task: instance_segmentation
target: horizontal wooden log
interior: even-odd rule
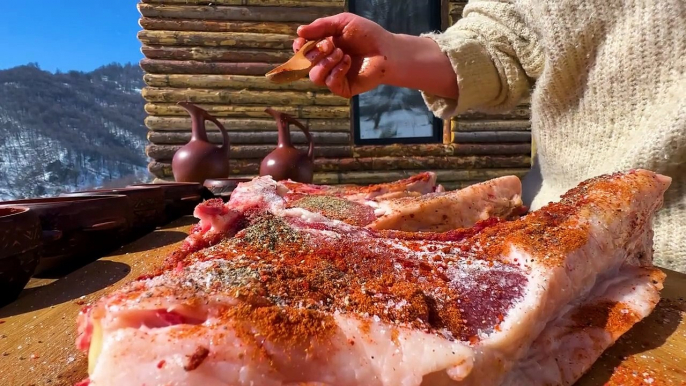
[[[141,15],[145,17],[156,18],[182,19],[221,20],[244,21],[298,22],[303,23],[308,23],[318,18],[333,15],[342,12],[342,8],[338,6],[299,7],[295,9],[286,9],[280,6],[227,6],[219,5],[215,6],[191,5],[166,5],[139,3],[138,8]]]
[[[477,112],[468,112],[459,115],[453,118],[453,120],[458,122],[462,121],[483,120],[529,120],[531,112],[530,107],[531,106],[526,105],[522,106],[519,106],[505,113],[495,114],[488,114]]]
[[[409,177],[417,172],[380,172],[374,171],[372,172],[329,173],[325,172],[315,172],[313,178],[313,183],[323,185],[338,185],[342,184],[349,185],[365,185],[383,183],[396,181],[400,179]],[[480,178],[476,180],[439,180],[438,182],[448,189],[452,190],[461,188],[491,179],[509,175],[515,175],[522,178],[529,170],[516,170],[516,174],[511,172],[514,171],[505,169],[501,170],[493,169],[489,175]],[[253,174],[230,174],[234,178],[253,178],[257,176],[257,172]],[[155,182],[172,181],[174,177],[170,176],[159,177],[154,180]],[[459,175],[459,177],[470,177],[467,175]]]
[[[315,158],[314,171],[319,172],[337,172],[342,173],[356,171],[399,171],[408,170],[417,172],[425,170],[451,170],[474,169],[525,169],[531,167],[530,158],[526,156],[473,156],[471,157],[420,157],[412,158],[394,157],[372,158]],[[232,174],[258,174],[261,159],[257,159],[231,159],[230,164]],[[165,168],[171,174],[171,167],[169,162],[159,161],[154,161],[156,168]]]
[[[292,49],[292,45],[294,37],[290,35],[280,34],[241,32],[234,32],[230,33],[218,32],[180,31],[159,31],[143,30],[138,32],[137,36],[140,42],[145,45],[156,46],[180,46],[203,47],[218,47],[254,49],[276,49],[283,50]]]
[[[456,121],[452,121],[452,132],[495,132],[515,131],[513,132],[522,131],[530,131],[531,124],[529,120],[460,120]]]
[[[288,60],[293,54],[292,50],[265,50],[245,49],[218,47],[180,47],[158,46],[142,46],[141,51],[146,58],[151,59],[174,60],[188,60],[208,62],[259,62],[280,64]]]
[[[335,185],[342,184],[341,180],[349,181],[352,180],[361,182],[345,182],[344,184],[362,185],[395,181],[398,175],[379,174],[365,175],[358,175],[346,176],[342,173],[315,172],[313,178],[315,184],[328,185]],[[469,186],[488,180],[489,178],[484,179],[457,181],[438,181],[447,190],[452,190],[463,189]],[[164,166],[169,168],[165,170],[164,175],[158,175],[162,169],[151,163],[149,169],[156,178],[152,181],[155,183],[168,182],[174,181],[170,166]],[[230,174],[234,178],[253,178],[257,176],[257,173],[252,173],[248,174]],[[509,175],[508,171],[504,170],[502,175]],[[362,182],[364,181],[373,181],[371,182]],[[519,174],[523,174],[520,170]]]
[[[167,75],[159,74],[144,74],[144,81],[148,86],[153,87],[185,88],[208,89],[229,89],[270,90],[314,91],[329,94],[329,90],[325,87],[319,86],[315,84],[308,79],[304,79],[293,82],[279,84],[272,82],[263,76],[231,75],[206,75],[172,74]]]
[[[210,105],[202,104],[198,104],[198,106],[206,110],[212,115],[216,117],[249,118],[265,118],[265,108],[270,107],[274,109],[291,115],[299,119],[315,118],[336,119],[350,119],[350,108],[346,106],[269,106],[263,105],[241,106]],[[145,105],[145,111],[152,116],[177,116],[188,117],[188,112],[181,107],[175,104],[161,103],[149,103]]]
[[[527,156],[460,156],[458,157],[412,157],[344,158],[338,159],[320,158],[316,159],[316,170],[345,172],[350,171],[381,170],[413,170],[417,171],[435,169],[450,169],[501,168],[529,168],[531,164],[531,158]]]
[[[265,113],[262,118],[238,119],[240,118],[218,118],[219,122],[229,131],[276,131],[277,126],[275,120]],[[149,116],[145,118],[145,124],[150,130],[157,131],[189,131],[191,126],[191,119],[183,117],[161,117]],[[349,133],[351,128],[349,119],[299,119],[300,122],[313,132],[344,132]],[[208,121],[206,124],[206,130],[210,132],[219,130],[215,124]],[[294,132],[299,130],[293,124],[292,129]]]
[[[191,5],[238,5],[261,6],[299,7],[329,7],[333,6],[344,7],[345,3],[345,0],[142,0],[143,3],[152,4],[168,4]]]
[[[264,157],[275,149],[275,145],[246,145],[242,146],[232,146],[230,150],[230,159],[251,159]],[[147,156],[157,161],[171,160],[176,151],[183,146],[179,145],[147,145],[146,150]],[[352,157],[352,150],[350,146],[334,145],[336,146],[315,146],[314,151],[315,157]],[[301,145],[295,147],[305,152],[308,147]]]
[[[400,180],[409,177],[410,173],[403,171],[381,171],[359,172],[355,171],[355,172],[340,173],[340,183],[343,184],[364,185],[382,183],[390,182]]]
[[[417,145],[401,144],[385,145],[363,146],[354,146],[353,151],[354,157],[369,157],[404,156],[408,157],[421,156],[447,156],[470,155],[530,155],[531,146],[527,143],[519,144],[519,143],[514,144],[421,144]]]
[[[454,132],[453,135],[452,142],[457,143],[514,143],[531,142],[531,131],[480,131],[478,132]]]
[[[230,160],[229,164],[230,166],[230,175],[246,175],[258,174],[261,161],[261,159],[238,159],[236,160]],[[148,166],[148,170],[155,176],[161,178],[166,178],[173,175],[171,164],[172,163],[166,162],[151,161]]]
[[[140,66],[146,73],[161,74],[216,74],[239,75],[255,75],[262,76],[278,65],[274,63],[254,62],[237,63],[217,62],[212,62],[208,63],[204,62],[188,60],[165,60],[149,59],[145,58],[140,61]]]
[[[437,174],[438,183],[443,184],[446,189],[455,189],[491,179],[508,175],[514,175],[521,178],[528,172],[529,168],[521,168],[513,169],[503,168],[501,169],[475,169],[453,170],[430,170]],[[419,170],[399,170],[389,171],[379,170],[357,171],[327,171],[315,166],[315,174],[335,176],[339,184],[356,184],[363,185],[396,181],[410,176],[419,173]],[[230,175],[235,177],[242,176],[255,176],[259,174],[260,159],[254,160],[230,160]],[[151,161],[148,166],[148,170],[156,177],[163,179],[173,177],[171,164],[167,162]]]
[[[315,183],[325,185],[339,185],[339,174],[335,173],[315,173],[313,177]],[[480,183],[486,180],[478,180],[474,181],[444,181],[439,183],[448,191],[463,189],[469,186]],[[156,177],[153,181],[153,183],[173,182],[174,180],[170,168],[169,170],[169,174],[164,176],[156,176],[157,169],[151,169],[151,174]],[[231,177],[238,178],[253,178],[258,174],[253,174],[240,175],[231,174]]]
[[[438,183],[458,181],[462,181],[485,180],[510,175],[514,175],[522,178],[530,169],[525,169],[476,169],[454,170],[428,170],[437,174],[437,179]],[[419,171],[409,170],[402,171],[379,171],[351,172],[339,173],[341,184],[351,184],[362,185],[379,183],[396,181],[408,177],[417,173]]]
[[[216,32],[247,32],[260,33],[283,34],[295,37],[298,26],[302,23],[285,23],[263,22],[244,22],[222,21],[196,20],[168,19],[159,19],[143,17],[139,19],[139,25],[146,30],[161,31],[193,31]]]
[[[173,172],[171,167],[171,163],[164,163],[153,160],[153,161],[149,162],[148,167],[148,171],[155,177],[160,179],[164,179],[173,178]]]
[[[423,156],[417,157],[371,157],[372,165],[370,169],[375,170],[394,170],[398,169],[405,170],[448,169],[501,168],[515,168],[530,167],[531,163],[530,156],[525,155],[503,156],[480,155],[478,156],[465,156],[431,157]],[[342,170],[350,170],[347,167]],[[364,170],[367,168],[361,168],[358,170]]]
[[[264,131],[262,132],[229,132],[229,140],[231,145],[258,144],[278,144],[277,131]],[[148,133],[148,139],[151,143],[164,145],[171,144],[185,144],[189,142],[191,138],[191,132],[151,132]],[[351,145],[351,140],[350,133],[340,132],[312,132],[311,135],[315,145]],[[297,131],[292,131],[290,136],[293,144],[306,144],[307,141],[304,133]],[[208,139],[211,143],[218,144],[222,144],[222,135],[218,132],[209,132]]]
[[[189,89],[185,90],[169,88],[157,88],[147,87],[142,90],[142,97],[149,102],[157,102],[176,103],[182,101],[186,101],[194,103],[250,105],[256,104],[263,105],[308,105],[341,106],[349,105],[349,100],[332,94],[328,94],[309,92],[285,91],[259,91],[212,89]]]
[[[171,182],[174,180],[170,165],[161,166],[153,162],[148,165],[148,169],[152,175],[156,177],[153,181],[154,183]],[[334,185],[339,184],[339,177],[338,173],[316,172],[313,176],[313,183],[324,185]],[[246,178],[250,179],[256,177],[259,173],[243,174],[238,174],[230,173],[229,177],[242,179]]]
[[[340,8],[339,12],[343,12],[346,1],[344,0],[246,0],[245,5],[252,6],[268,6],[291,7],[328,7],[326,8],[335,7]]]
[[[243,175],[255,175],[259,174],[259,168],[261,160],[247,160],[247,162],[240,160],[230,160],[229,164],[230,166],[230,176]],[[170,162],[165,162],[151,161],[148,165],[149,172],[154,176],[161,179],[166,179],[173,178],[173,171]],[[245,166],[249,164],[249,168]],[[239,165],[239,161],[241,161]]]

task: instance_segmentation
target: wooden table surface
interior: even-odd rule
[[[124,284],[157,265],[185,236],[192,219],[183,218],[124,247],[109,256],[96,261],[62,278],[56,279],[32,279],[18,300],[0,310],[0,385],[7,386],[42,385],[72,385],[86,377],[87,362],[85,356],[75,348],[76,328],[76,315],[83,305]],[[667,278],[660,303],[652,314],[622,337],[618,343],[607,351],[583,379],[578,382],[577,386],[616,385],[686,385],[686,275],[666,270]]]

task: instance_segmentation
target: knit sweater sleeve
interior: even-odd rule
[[[432,39],[449,58],[455,71],[459,88],[459,96],[458,100],[444,98],[422,92],[426,105],[437,116],[446,119],[469,110],[474,110],[489,113],[504,112],[514,107],[529,91],[532,80],[538,77],[543,69],[544,57],[536,35],[527,25],[511,1],[471,0],[465,7],[462,18],[443,33],[428,33],[420,36]]]

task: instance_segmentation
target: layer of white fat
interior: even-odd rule
[[[453,228],[469,227],[481,220],[485,220],[494,215],[500,215],[522,204],[521,199],[521,181],[516,176],[504,176],[455,191],[430,193],[425,195],[421,200],[415,202],[405,199],[380,201],[375,211],[375,215],[379,218],[373,223],[367,226],[373,229],[400,229],[414,231],[433,231],[437,229],[443,229],[448,224]]]
[[[576,382],[593,364],[606,348],[614,343],[631,325],[620,331],[608,331],[600,327],[579,326],[577,321],[573,317],[581,308],[604,302],[622,303],[626,308],[626,313],[630,312],[642,319],[650,314],[659,300],[659,291],[662,286],[654,283],[648,270],[634,267],[623,267],[616,276],[599,282],[593,289],[590,297],[579,306],[573,308],[549,323],[532,345],[526,356],[520,360],[502,383],[509,386],[570,385]]]
[[[240,213],[234,210],[229,210],[226,214],[220,215],[203,213],[202,209],[196,208],[193,215],[201,221],[199,223],[203,232],[208,233],[224,233],[229,227],[239,217]]]
[[[535,256],[530,255],[514,246],[511,247],[509,253],[503,257],[505,261],[518,265],[528,274],[528,280],[523,299],[512,307],[500,325],[500,330],[484,337],[476,349],[475,366],[471,376],[465,380],[464,385],[499,384],[505,375],[528,350],[533,341],[543,330],[550,321],[586,300],[597,282],[614,275],[623,264],[635,261],[635,254],[651,254],[645,233],[651,232],[648,227],[643,227],[642,232],[631,237],[627,237],[626,220],[621,217],[600,217],[589,211],[578,216],[579,221],[588,221],[590,237],[585,245],[567,255],[562,266],[552,266],[546,262],[547,257],[544,251],[536,251]]]
[[[285,203],[283,197],[289,189],[286,186],[273,180],[270,176],[263,176],[254,179],[250,182],[241,184],[232,192],[231,199],[225,204],[230,208],[240,211],[254,207],[259,207],[271,212],[275,212],[282,209]]]
[[[462,380],[470,374],[474,362],[472,349],[465,344],[454,341],[450,341],[436,335],[405,328],[394,328],[375,317],[371,317],[371,321],[336,314],[335,318],[339,326],[346,336],[349,342],[354,342],[355,356],[365,362],[362,369],[371,369],[369,376],[358,378],[355,383],[336,382],[335,384],[350,385],[416,386],[421,384],[426,375],[436,372],[447,372],[453,382]]]
[[[419,180],[412,183],[407,186],[405,190],[410,191],[419,192],[417,193],[425,194],[433,192],[436,186],[437,178],[437,174],[434,172],[428,172],[429,176],[430,177],[428,181]]]
[[[246,342],[244,334],[237,335],[232,322],[218,319],[212,312],[222,306],[236,304],[236,299],[225,295],[203,296],[203,283],[196,281],[192,286],[196,292],[187,289],[174,291],[178,284],[161,276],[137,284],[139,295],[122,301],[113,296],[111,304],[100,304],[97,314],[102,316],[94,322],[102,326],[101,350],[89,378],[94,386],[131,384],[162,385],[278,385],[301,382],[357,386],[419,386],[424,376],[431,373],[447,371],[453,382],[468,376],[473,366],[473,351],[467,345],[424,332],[398,327],[393,327],[373,316],[363,319],[337,314],[333,314],[337,327],[331,336],[319,341],[312,341],[311,348],[289,347],[265,341],[256,333]],[[162,309],[205,320],[199,325],[155,326],[155,311]],[[196,370],[186,371],[183,367],[199,347],[207,348],[210,354]],[[222,263],[213,261],[194,264],[190,270],[200,275],[209,265]],[[200,305],[191,300],[193,293],[206,301]],[[257,352],[259,346],[267,351],[269,359],[262,353]],[[212,280],[208,280],[206,288],[210,288]],[[193,308],[187,305],[189,298]]]
[[[450,369],[451,375],[457,379],[468,375],[473,362],[471,350],[464,345],[449,342],[430,334],[405,330],[399,331],[395,344],[391,338],[391,328],[383,323],[372,322],[369,329],[361,329],[359,320],[337,315],[338,330],[324,342],[314,342],[312,350],[294,349],[261,340],[257,334],[253,337],[268,354],[258,351],[254,341],[247,341],[235,333],[233,326],[227,323],[217,323],[211,319],[201,326],[179,325],[155,329],[133,328],[121,328],[104,332],[101,352],[90,378],[93,386],[133,384],[160,385],[279,385],[298,382],[316,382],[333,385],[366,386],[415,386],[421,384],[423,376],[432,372]],[[209,354],[196,370],[188,371],[183,368],[199,347],[208,348]]]

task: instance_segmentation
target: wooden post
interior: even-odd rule
[[[441,0],[440,8],[441,16],[441,30],[444,31],[448,28],[450,27],[450,1],[448,0]]]
[[[445,119],[447,120],[443,120],[443,144],[447,144],[452,142],[452,138],[451,121],[450,119]]]

